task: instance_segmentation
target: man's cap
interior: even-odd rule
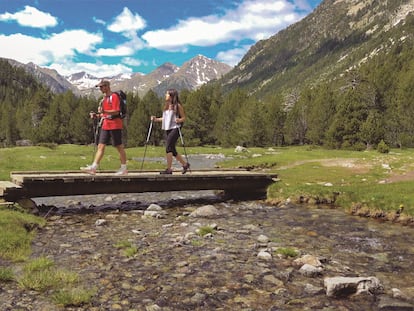
[[[98,87],[102,86],[107,85],[109,86],[110,84],[111,83],[107,80],[102,80],[94,87]]]

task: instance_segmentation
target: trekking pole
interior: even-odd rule
[[[150,125],[149,127],[147,136],[145,144],[144,154],[141,165],[141,170],[143,169],[143,165],[146,153],[147,147],[150,137],[152,129],[153,124],[153,120],[151,120]]]
[[[187,164],[188,163],[189,163],[187,154],[186,149],[183,138],[181,131],[181,127],[178,127],[178,129],[180,137],[184,151],[185,156]]]
[[[100,118],[98,119],[94,118],[93,120],[94,130],[94,155],[92,161],[94,161],[96,155],[97,149],[99,143],[100,133],[103,121],[104,118]]]
[[[95,119],[93,119],[93,130],[94,140],[93,144],[94,144],[93,152],[93,156],[92,161],[93,161],[97,150],[98,138],[99,134],[98,130],[99,131],[98,121]]]

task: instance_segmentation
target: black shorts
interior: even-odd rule
[[[101,129],[100,132],[99,140],[99,144],[103,144],[107,145],[111,142],[109,141],[112,140],[112,145],[114,146],[118,146],[122,144],[122,129],[111,130],[107,130]]]
[[[173,128],[175,129],[168,130],[165,132],[166,146],[166,153],[172,153],[174,157],[177,156],[178,153],[176,149],[176,143],[179,137],[179,129],[177,128]]]

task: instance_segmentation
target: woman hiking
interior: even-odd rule
[[[177,161],[181,163],[182,167],[182,174],[185,174],[190,167],[190,163],[186,162],[180,154],[176,151],[176,145],[177,141],[180,136],[180,129],[186,118],[184,109],[179,99],[178,91],[175,89],[168,89],[165,96],[165,103],[162,117],[151,116],[151,120],[157,122],[162,122],[162,129],[165,130],[166,151],[166,155],[167,167],[165,170],[160,172],[160,174],[172,174],[172,162],[174,156]]]

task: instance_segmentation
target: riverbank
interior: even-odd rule
[[[412,160],[414,156],[413,150],[395,150],[383,155],[374,150],[361,152],[341,150],[328,150],[306,146],[301,147],[275,148],[247,151],[247,156],[237,156],[232,160],[227,160],[220,164],[224,167],[238,167],[276,171],[280,181],[268,188],[268,201],[274,204],[282,204],[286,201],[300,204],[304,203],[312,205],[331,205],[342,209],[351,214],[399,223],[403,225],[414,226],[414,194],[411,189],[414,185],[414,164]]]

